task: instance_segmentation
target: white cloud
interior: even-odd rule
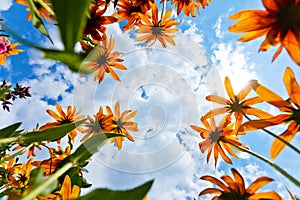
[[[217,20],[213,28],[215,29],[216,38],[217,37],[221,39],[224,38],[224,33],[222,31],[222,26],[221,28],[222,24],[222,19],[224,18],[220,16]]]
[[[5,11],[9,10],[12,5],[12,0],[1,0],[0,9],[0,10]]]

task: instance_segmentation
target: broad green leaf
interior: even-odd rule
[[[142,200],[146,195],[150,189],[153,183],[153,180],[152,180],[136,188],[129,190],[123,191],[104,189],[98,189],[94,190],[88,194],[84,196],[78,198],[78,200],[92,200],[96,199],[101,200]]]
[[[30,179],[28,183],[27,190],[30,191],[30,189],[35,187],[43,183],[43,182],[48,178],[43,175],[43,169],[42,167],[38,167],[30,172]],[[51,183],[48,187],[44,188],[44,190],[38,195],[45,196],[51,193],[57,186],[57,181],[52,183]]]
[[[15,132],[21,125],[23,123],[19,122],[17,123],[16,123],[7,127],[4,128],[0,130],[0,138],[7,138],[12,136]]]
[[[32,21],[33,25],[37,28],[37,30],[49,38],[49,39],[53,44],[53,42],[50,37],[44,25],[44,23],[42,19],[39,15],[38,7],[37,9],[35,2],[34,4],[34,0],[28,0],[29,8],[30,8],[30,12],[32,17]]]
[[[105,133],[101,134],[95,135],[89,138],[78,147],[74,153],[70,155],[70,159],[74,162],[78,164],[84,163],[87,160],[94,154],[103,146],[107,139],[114,137],[124,137],[124,135],[122,135],[114,133]]]
[[[61,37],[64,45],[67,52],[74,52],[74,47],[75,43],[79,40],[83,31],[83,29],[86,24],[88,16],[88,13],[90,0],[51,0],[54,10],[56,14],[56,17],[60,31]]]
[[[74,123],[62,125],[47,129],[41,131],[31,132],[22,135],[19,139],[19,143],[25,145],[31,144],[31,143],[35,142],[50,141],[54,141],[59,139],[66,135],[69,132],[74,129],[85,121],[87,119],[84,119],[82,120]]]
[[[44,52],[44,57],[50,59],[54,60],[59,61],[67,65],[71,71],[76,72],[78,72],[84,74],[88,74],[93,72],[94,71],[89,68],[85,67],[85,65],[82,65],[82,63],[85,57],[82,55],[74,52],[70,52],[57,50],[52,50],[50,49],[38,48]]]

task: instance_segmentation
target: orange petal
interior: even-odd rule
[[[216,144],[219,153],[224,161],[229,164],[232,164],[232,162],[228,156],[227,156],[219,143],[217,143],[217,146]]]
[[[246,191],[247,193],[252,194],[253,194],[262,187],[267,184],[273,181],[273,179],[265,176],[262,177],[258,178],[254,181],[254,182],[250,184]]]
[[[238,188],[234,180],[228,175],[225,175],[220,178],[228,185],[231,190],[238,191]]]
[[[207,133],[209,132],[205,129],[194,125],[190,125],[191,128],[197,132],[202,133],[208,134]]]
[[[259,103],[263,102],[263,100],[261,98],[257,97],[252,97],[244,101],[243,106],[249,106]]]
[[[238,171],[233,168],[231,170],[233,175],[238,188],[239,189],[239,193],[242,195],[244,195],[246,191],[245,190],[245,186],[243,177],[240,175]]]
[[[289,31],[283,42],[286,49],[290,56],[297,65],[300,65],[300,42],[298,38],[290,31]]]
[[[61,116],[62,116],[65,120],[66,116],[60,105],[57,103],[56,102],[56,106],[55,104],[57,110]]]
[[[245,97],[249,94],[252,89],[251,85],[249,84],[247,84],[237,95],[238,100],[241,101],[244,99],[245,99]]]
[[[272,0],[262,0],[264,7],[268,10],[274,11],[278,11],[278,8],[279,10],[277,3],[276,5],[276,1]]]
[[[256,39],[265,35],[266,35],[269,30],[269,28],[264,29],[260,30],[259,30],[248,32],[242,35],[238,40],[240,42],[246,42]]]
[[[295,79],[294,73],[290,67],[287,67],[284,74],[283,79],[286,89],[292,102],[295,103],[300,109],[300,87],[296,80]]]
[[[220,189],[212,188],[209,188],[205,189],[199,193],[199,197],[200,196],[207,194],[222,194],[222,191]]]
[[[231,103],[231,102],[227,100],[223,97],[216,95],[210,95],[206,97],[206,100],[210,101],[224,105],[232,104]]]
[[[204,115],[203,118],[204,119],[206,119],[214,117],[214,116],[226,113],[228,110],[229,112],[229,108],[216,108],[218,109],[211,110]]]
[[[289,112],[291,107],[292,107],[291,104],[285,101],[279,96],[267,88],[261,85],[255,81],[251,81],[251,84],[253,88],[260,98],[265,101],[275,106],[281,110],[281,111],[285,111]]]
[[[228,77],[225,77],[225,81],[224,82],[226,90],[227,93],[231,100],[231,101],[235,101],[235,97],[232,87],[230,80]]]
[[[271,118],[274,116],[266,112],[256,108],[245,108],[247,109],[243,109],[243,112],[246,114],[253,115],[261,119],[266,119]]]
[[[219,180],[214,177],[206,175],[207,176],[203,176],[199,179],[203,180],[208,181],[216,185],[220,188],[225,192],[230,192],[230,189],[223,183]]]
[[[267,199],[278,200],[282,200],[282,199],[276,192],[272,191],[273,192],[262,192],[251,195],[248,199],[248,200],[252,200]]]
[[[290,142],[298,131],[299,131],[300,127],[299,126],[296,122],[294,122],[289,125],[287,130],[279,136],[281,138],[288,142]],[[281,151],[285,148],[286,144],[285,144],[279,140],[278,141],[276,138],[271,147],[270,154],[271,159],[275,159]]]

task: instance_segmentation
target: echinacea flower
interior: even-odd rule
[[[271,104],[279,109],[283,113],[273,117],[266,119],[256,120],[252,120],[247,122],[240,127],[240,130],[245,132],[250,131],[261,129],[271,126],[282,124],[288,124],[287,130],[282,133],[279,137],[288,142],[290,142],[296,134],[300,129],[300,87],[296,80],[293,72],[291,68],[287,67],[284,74],[283,79],[285,86],[289,96],[290,101],[286,101],[282,98],[267,88],[263,86],[256,81],[252,81],[252,86],[255,91],[261,99]],[[286,144],[285,144],[279,140],[275,139],[271,147],[270,156],[272,159],[276,158],[279,153],[285,148]]]
[[[50,22],[50,18],[55,19],[53,15],[52,16],[46,8],[43,6],[47,6],[48,8],[48,9],[52,9],[51,7],[51,3],[47,0],[40,0],[43,1],[44,5],[42,5],[39,1],[35,0],[33,0],[34,6],[37,8],[39,16],[42,20],[43,16],[48,23]],[[27,0],[15,0],[16,3],[26,6],[28,6],[28,8],[26,10],[30,12],[30,11],[29,5]],[[29,13],[27,17],[27,20],[32,20],[32,16],[31,13]]]
[[[129,22],[121,29],[126,30],[132,30],[133,26],[140,22],[141,18],[140,19],[140,15],[145,15],[146,13],[150,8],[150,6],[148,10],[144,9],[147,8],[147,4],[146,6],[143,6],[143,2],[136,0],[119,0],[116,8],[117,12],[117,13],[113,15],[119,18],[119,21],[123,21],[126,20]]]
[[[235,95],[229,78],[225,76],[225,80],[224,83],[226,91],[229,97],[229,101],[223,97],[216,95],[210,95],[205,98],[209,101],[211,101],[220,104],[225,106],[225,107],[212,110],[211,110],[203,116],[204,119],[228,112],[230,113],[234,113],[236,120],[235,127],[235,131],[236,135],[238,133],[238,129],[241,124],[243,119],[243,115],[247,114],[256,116],[257,117],[263,119],[273,117],[272,115],[259,109],[251,107],[252,105],[263,102],[259,97],[253,97],[245,100],[246,97],[252,89],[251,85],[247,84],[237,95]]]
[[[16,55],[20,52],[22,52],[25,50],[17,49],[14,48],[21,45],[19,43],[15,43],[11,44],[11,42],[7,39],[1,38],[0,36],[0,65],[1,65],[5,64],[6,60],[7,57],[12,55]]]
[[[112,115],[112,127],[111,131],[120,134],[125,135],[130,141],[134,141],[134,138],[130,135],[128,131],[138,132],[138,124],[130,120],[137,114],[137,111],[127,110],[125,110],[121,115],[120,107],[120,103],[116,102],[114,109],[114,113],[107,105],[106,107],[108,115]],[[110,139],[111,143],[116,142],[116,144],[119,150],[122,148],[122,143],[125,139],[122,137],[118,137]]]
[[[86,36],[90,36],[92,40],[102,41],[107,39],[106,33],[106,29],[105,25],[111,24],[118,21],[116,17],[110,16],[103,16],[105,13],[107,9],[108,4],[104,1],[100,0],[98,0],[93,3],[90,4],[90,14],[85,27],[84,30],[84,35]]]
[[[123,62],[123,60],[118,57],[122,54],[119,52],[112,52],[115,42],[114,44],[114,40],[111,35],[109,40],[107,40],[101,41],[97,47],[95,47],[95,49],[90,58],[90,61],[87,62],[87,67],[95,71],[94,78],[94,80],[98,80],[99,85],[104,79],[105,73],[109,73],[115,80],[120,81],[120,79],[112,68],[116,68],[122,70],[127,70],[127,68],[123,65],[118,62]]]
[[[107,115],[103,113],[103,109],[101,105],[98,112],[95,116],[94,114],[94,119],[90,116],[88,115],[87,117],[89,121],[90,122],[85,122],[83,125],[88,128],[81,133],[87,134],[79,141],[84,141],[89,137],[92,135],[111,131],[112,121],[112,113],[111,115]]]
[[[275,46],[280,45],[273,58],[272,61],[276,59],[281,52],[284,47],[294,61],[294,62],[300,65],[300,25],[299,27],[300,19],[300,0],[262,0],[264,6],[267,10],[247,10],[241,11],[235,14],[230,17],[231,20],[238,20],[240,21],[230,27],[229,26],[229,31],[237,33],[246,33],[239,38],[239,41],[243,42],[247,42],[258,38],[264,36],[266,36],[260,47],[259,51],[267,51],[270,46]]]
[[[176,36],[174,34],[179,30],[176,28],[171,28],[174,26],[179,24],[181,22],[177,22],[173,19],[167,19],[171,16],[172,12],[171,8],[159,21],[158,16],[158,9],[156,3],[152,4],[152,13],[151,18],[149,21],[148,16],[144,15],[140,15],[141,19],[141,23],[137,24],[139,28],[136,32],[137,33],[145,34],[144,35],[137,38],[136,41],[141,42],[142,40],[146,44],[150,43],[148,47],[149,49],[158,40],[165,49],[167,47],[166,42],[174,46],[175,44],[174,40],[172,39]]]
[[[262,199],[277,200],[283,200],[275,191],[263,192],[257,192],[260,188],[274,180],[270,178],[265,176],[257,178],[254,182],[252,182],[246,189],[244,179],[236,169],[232,168],[231,170],[233,177],[228,176],[230,175],[225,175],[221,177],[222,181],[212,176],[207,175],[200,178],[202,180],[208,181],[218,186],[220,188],[207,188],[200,192],[199,196],[207,194],[213,194],[217,195],[212,198],[212,200],[216,200],[220,199],[225,200],[258,200]]]
[[[49,122],[39,128],[42,130],[53,127],[65,124],[68,124],[77,122],[83,119],[84,117],[84,115],[79,115],[80,111],[77,111],[76,113],[76,107],[68,106],[67,110],[68,111],[64,112],[61,107],[57,102],[56,106],[55,106],[58,112],[59,113],[55,113],[54,111],[48,109],[47,112],[48,114],[56,120],[56,122]],[[83,131],[83,128],[80,126],[77,127],[68,133],[69,136],[73,143],[78,131],[81,132]]]
[[[207,158],[207,162],[209,161],[212,151],[214,152],[215,166],[216,167],[219,154],[220,154],[223,160],[227,163],[232,164],[232,162],[225,152],[224,149],[232,156],[236,158],[239,157],[235,153],[231,148],[232,147],[231,143],[244,148],[247,149],[247,147],[243,145],[239,142],[237,137],[234,133],[233,125],[230,120],[230,115],[226,115],[217,127],[215,121],[212,117],[209,118],[210,122],[203,118],[200,119],[205,128],[199,127],[194,125],[190,125],[191,128],[200,134],[201,138],[205,140],[199,143],[199,147],[202,153],[208,150]]]

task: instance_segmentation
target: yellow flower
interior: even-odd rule
[[[271,104],[279,109],[283,113],[273,117],[266,119],[256,120],[252,120],[243,124],[239,129],[244,132],[256,130],[280,124],[288,124],[288,127],[286,131],[282,133],[279,137],[283,139],[289,143],[300,129],[300,87],[296,80],[293,72],[291,68],[287,67],[284,74],[283,80],[287,91],[290,98],[290,102],[285,100],[267,88],[263,86],[256,81],[252,81],[252,86],[255,91],[261,99]],[[276,139],[273,143],[270,152],[270,156],[272,159],[276,158],[279,153],[283,150],[286,145],[281,141]]]
[[[214,118],[210,117],[210,119],[209,117],[210,123],[205,119],[201,117],[201,121],[205,128],[202,128],[194,125],[190,125],[191,128],[200,134],[201,138],[205,140],[199,143],[199,147],[202,153],[204,153],[207,149],[208,151],[207,158],[207,162],[209,161],[212,151],[214,151],[215,167],[216,167],[217,162],[219,154],[220,154],[223,160],[227,163],[232,164],[232,162],[229,157],[225,154],[225,152],[223,148],[232,156],[236,158],[238,157],[230,147],[232,146],[228,143],[228,142],[232,143],[238,146],[240,146],[244,148],[248,148],[246,146],[242,145],[243,144],[238,141],[238,139],[234,133],[233,124],[231,124],[230,119],[230,115],[226,115],[223,119],[219,124],[217,127]]]
[[[235,95],[229,78],[227,77],[226,76],[224,83],[226,91],[229,97],[229,101],[223,97],[216,95],[210,95],[205,98],[209,101],[210,101],[226,106],[222,108],[218,108],[210,111],[203,116],[204,119],[228,112],[230,113],[234,113],[236,119],[235,128],[235,132],[237,135],[238,131],[238,127],[239,128],[241,124],[243,119],[243,115],[248,114],[256,116],[262,119],[273,117],[272,115],[259,109],[250,107],[253,105],[264,101],[259,98],[260,97],[253,97],[246,100],[245,99],[245,98],[249,93],[252,89],[251,85],[249,84],[236,95]]]
[[[260,188],[274,180],[265,176],[258,178],[252,183],[246,189],[243,177],[239,173],[237,170],[232,168],[231,170],[233,175],[233,178],[228,175],[221,176],[222,181],[214,177],[206,175],[201,177],[200,179],[211,182],[219,187],[221,189],[215,188],[207,188],[200,192],[199,196],[207,194],[215,194],[218,196],[213,197],[212,200],[222,199],[223,200],[257,200],[262,199],[283,200],[277,193],[273,191],[267,192],[257,192]]]
[[[31,159],[26,162],[28,163],[22,163],[21,165],[17,165],[12,168],[11,173],[9,177],[9,182],[12,186],[20,188],[20,187],[24,187],[27,185],[30,178],[30,173],[33,165],[32,164],[32,159]]]
[[[80,188],[76,185],[75,184],[72,188],[71,184],[71,180],[69,176],[67,174],[64,179],[63,183],[61,187],[61,189],[59,193],[61,196],[62,200],[74,199],[78,198],[80,192]]]
[[[113,50],[114,46],[114,40],[111,35],[109,40],[106,40],[100,41],[99,45],[95,49],[96,52],[91,56],[90,61],[88,61],[87,66],[88,67],[95,71],[94,78],[94,80],[98,80],[99,85],[104,79],[105,73],[109,73],[115,80],[120,81],[119,77],[117,75],[113,69],[112,70],[113,67],[122,70],[127,70],[127,68],[123,65],[118,62],[123,62],[123,59],[117,58],[122,54],[119,52],[110,52]]]
[[[92,135],[93,135],[105,132],[110,132],[112,128],[112,113],[111,115],[107,115],[103,113],[103,109],[101,105],[98,112],[94,117],[94,119],[90,116],[88,114],[88,118],[89,122],[85,122],[84,125],[84,126],[88,128],[81,133],[87,134],[79,141],[84,141],[89,137]]]
[[[175,35],[174,34],[179,30],[176,28],[171,28],[174,26],[179,24],[181,22],[177,22],[173,19],[167,19],[171,16],[172,12],[172,8],[163,16],[161,20],[158,20],[158,9],[156,3],[152,4],[152,9],[151,22],[148,18],[148,16],[144,15],[140,15],[142,23],[141,21],[138,25],[140,29],[136,30],[136,33],[141,33],[146,35],[141,36],[136,39],[139,42],[144,41],[145,44],[147,44],[151,41],[153,41],[148,47],[148,48],[155,44],[155,43],[158,39],[159,41],[164,48],[166,48],[166,42],[167,42],[172,45],[176,45],[173,39]]]
[[[138,132],[138,124],[135,122],[131,121],[131,120],[137,113],[137,111],[127,110],[126,110],[121,114],[120,110],[120,106],[119,102],[116,102],[114,110],[114,114],[112,111],[110,108],[111,107],[106,106],[107,111],[108,115],[113,115],[112,121],[112,127],[111,131],[116,133],[125,135],[130,141],[134,141],[133,137],[131,136],[127,130],[136,132],[137,130]],[[124,138],[122,137],[111,138],[111,143],[116,142],[116,144],[119,150],[122,148],[122,143],[124,140]]]
[[[17,49],[14,48],[21,45],[19,43],[15,43],[11,44],[11,42],[7,39],[2,38],[4,37],[0,37],[0,65],[1,65],[5,64],[6,60],[6,57],[13,55],[17,55],[19,52],[23,52],[25,50]]]
[[[265,39],[262,43],[259,50],[262,51],[267,51],[271,45],[272,46],[280,45],[272,60],[273,62],[281,52],[283,48],[285,48],[293,60],[300,66],[300,36],[299,38],[300,30],[300,7],[299,0],[262,0],[264,6],[267,10],[247,10],[241,11],[235,14],[230,17],[231,20],[241,20],[230,27],[229,26],[229,31],[237,33],[246,33],[238,40],[242,42],[247,42],[258,38],[266,35]]]
[[[56,107],[58,114],[51,110],[47,110],[47,113],[57,121],[55,122],[49,122],[46,124],[40,127],[40,130],[42,130],[53,127],[61,125],[66,124],[77,122],[83,119],[84,117],[83,115],[79,115],[80,111],[76,112],[76,107],[69,106],[65,114],[61,107],[57,102]],[[76,130],[82,132],[83,130],[84,129],[81,126],[77,127],[68,133],[71,139],[73,143],[75,138],[77,134]]]

